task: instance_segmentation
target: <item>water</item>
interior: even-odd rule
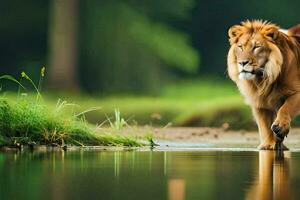
[[[109,200],[113,199],[132,200],[161,200],[229,199],[300,199],[300,152],[285,152],[284,155],[268,151],[259,152],[251,151],[242,152],[230,151],[122,151],[113,152],[109,151],[84,151],[62,152],[0,153],[0,199],[53,199],[57,200],[64,199],[98,199]]]

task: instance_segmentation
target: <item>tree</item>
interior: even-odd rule
[[[78,0],[53,0],[51,2],[49,16],[49,59],[49,76],[48,87],[52,89],[69,90],[75,90],[79,89],[78,84],[77,74],[78,40],[77,38],[78,34]]]

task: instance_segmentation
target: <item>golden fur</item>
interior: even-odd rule
[[[246,101],[252,108],[254,116],[258,125],[261,143],[259,149],[280,149],[285,148],[282,143],[283,139],[288,134],[291,120],[300,110],[300,45],[298,41],[300,30],[300,26],[296,26],[286,31],[282,31],[277,25],[267,22],[258,20],[250,21],[248,20],[232,27],[228,30],[230,44],[231,46],[229,50],[227,60],[229,77],[235,82]]]

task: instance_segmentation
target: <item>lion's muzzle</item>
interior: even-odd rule
[[[263,68],[260,68],[256,69],[248,70],[244,69],[240,69],[239,75],[239,79],[241,80],[245,79],[246,80],[250,80],[255,78],[256,77],[263,77],[264,75],[264,70]]]

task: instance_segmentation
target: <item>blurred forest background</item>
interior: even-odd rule
[[[224,0],[220,1],[188,0],[32,0],[21,1],[1,1],[0,6],[0,74],[10,74],[18,77],[21,71],[26,71],[34,80],[38,80],[41,66],[46,66],[47,73],[45,87],[51,91],[74,92],[78,94],[93,95],[94,103],[103,107],[103,112],[108,112],[117,107],[122,107],[127,117],[133,115],[142,121],[164,119],[161,123],[181,121],[177,125],[219,125],[231,120],[232,116],[239,116],[238,120],[244,119],[249,120],[248,111],[238,112],[242,106],[242,101],[232,83],[229,83],[226,73],[226,55],[229,47],[227,32],[229,27],[246,19],[267,19],[285,28],[300,22],[300,16],[299,11],[300,1],[294,0],[287,1],[273,0],[259,1],[255,0],[243,1]],[[203,113],[207,114],[209,104],[216,114],[210,114],[210,120],[194,116]],[[80,102],[87,102],[77,95],[71,97]]]

